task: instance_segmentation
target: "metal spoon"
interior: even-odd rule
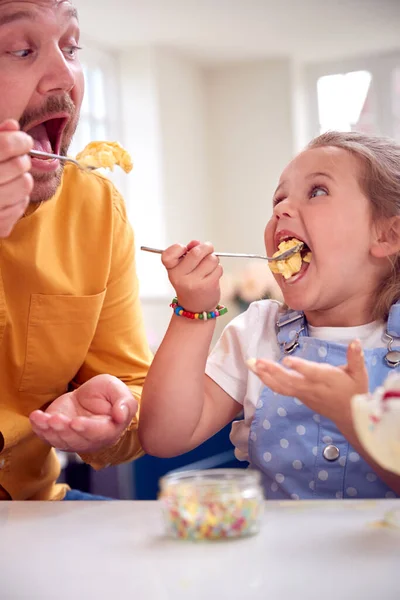
[[[262,255],[255,254],[237,253],[221,253],[217,252],[213,253],[217,256],[222,257],[248,258],[255,259],[263,259],[271,262],[285,259],[291,256],[302,249],[305,243],[301,242],[290,249],[285,251],[278,255],[274,257],[270,257]],[[141,246],[140,250],[148,252],[160,254],[164,252],[164,250],[143,246]]]
[[[57,159],[61,161],[67,162],[71,162],[77,166],[81,169],[87,171],[91,171],[96,169],[98,167],[89,166],[82,163],[70,157],[61,155],[44,152],[35,150],[32,150],[28,153],[33,157],[47,159]]]

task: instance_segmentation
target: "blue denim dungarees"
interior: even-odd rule
[[[296,398],[280,395],[264,386],[259,398],[249,436],[249,454],[251,466],[262,471],[265,494],[268,499],[296,499],[373,498],[396,497],[393,491],[376,475],[372,469],[350,445],[333,422],[309,409]],[[339,344],[308,337],[307,323],[303,313],[296,311],[289,311],[279,317],[277,338],[281,348],[281,360],[289,353],[308,360],[339,366],[346,363],[347,345]],[[400,338],[400,303],[391,306],[386,333],[389,348],[364,349],[371,391],[382,384],[393,368],[400,369],[399,365],[390,368],[385,359],[395,338]],[[400,346],[400,340],[396,339],[396,345]]]

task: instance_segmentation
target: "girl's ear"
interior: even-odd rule
[[[388,219],[383,219],[376,225],[374,235],[371,246],[371,253],[373,257],[380,258],[388,257],[400,252],[400,216],[395,216]]]

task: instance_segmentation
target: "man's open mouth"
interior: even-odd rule
[[[26,133],[32,137],[34,141],[34,149],[43,152],[59,154],[62,140],[62,136],[68,121],[68,117],[63,115],[64,116],[54,116],[36,123],[28,129],[25,129]]]

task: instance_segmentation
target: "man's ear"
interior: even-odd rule
[[[371,246],[371,253],[373,257],[380,258],[388,257],[400,252],[400,216],[395,216],[388,219],[382,219],[375,227],[374,237]]]

